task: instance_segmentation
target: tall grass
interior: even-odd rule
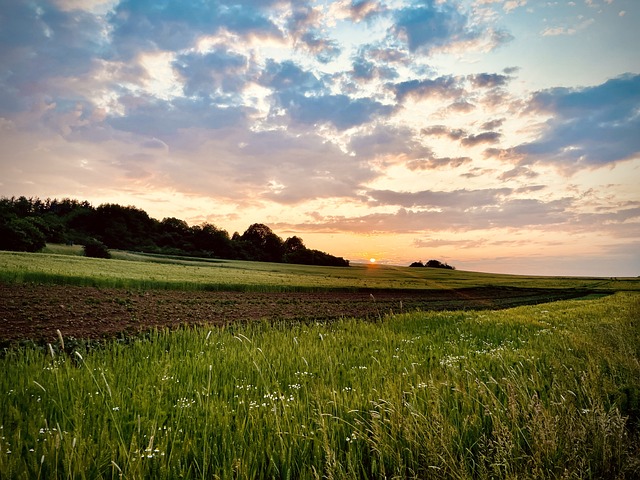
[[[490,478],[636,478],[640,473],[640,326],[640,297],[636,294],[619,294],[594,300],[568,301],[499,311],[420,313],[392,316],[374,324],[350,319],[331,324],[254,325],[153,332],[130,342],[113,341],[98,349],[70,351],[56,344],[45,350],[24,347],[6,351],[0,362],[0,478]]]

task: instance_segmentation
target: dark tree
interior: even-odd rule
[[[37,251],[45,246],[45,241],[56,243],[75,243],[84,245],[86,254],[93,256],[106,256],[109,248],[114,248],[156,253],[279,262],[334,266],[348,266],[350,261],[316,250],[307,249],[301,238],[294,236],[284,241],[266,225],[257,223],[252,225],[241,235],[236,232],[231,239],[227,232],[207,223],[199,226],[190,227],[185,221],[173,217],[165,218],[160,222],[152,218],[144,211],[131,206],[125,207],[115,204],[104,204],[95,209],[89,202],[65,198],[61,200],[22,197],[0,198],[0,249],[24,251]]]
[[[90,239],[92,240],[87,241],[84,247],[84,253],[86,257],[100,258],[104,258],[108,259],[112,257],[111,256],[106,245],[94,239]]]
[[[201,252],[208,256],[220,258],[233,258],[235,254],[233,246],[228,234],[225,230],[219,229],[211,224],[206,223],[200,226],[196,226],[191,229],[193,236],[193,243],[196,251]]]
[[[416,262],[413,262],[411,265],[410,263],[410,267],[424,267],[425,265],[420,261]]]
[[[0,224],[0,250],[35,252],[40,250],[46,246],[45,236],[36,225],[33,219],[29,218],[18,218],[14,216],[13,218],[6,217]]]
[[[22,218],[30,216],[34,213],[33,199],[28,199],[22,196],[17,199],[12,199],[14,207],[15,212],[18,216],[18,217]]]
[[[284,255],[306,250],[305,246],[302,239],[296,236],[294,236],[286,239],[284,243]]]
[[[429,260],[425,265],[425,267],[434,268],[449,269],[454,270],[455,268],[445,263],[443,263],[437,260]]]
[[[278,236],[267,226],[263,224],[252,224],[239,238],[243,245],[250,255],[256,260],[274,262],[283,262],[284,245],[282,239]]]
[[[110,248],[125,249],[141,249],[152,244],[150,237],[156,227],[156,223],[144,211],[131,206],[125,207],[115,204],[103,204],[96,209],[90,221],[90,232]]]
[[[158,232],[156,240],[157,245],[169,253],[190,252],[194,249],[193,242],[193,232],[185,221],[174,217],[167,217],[160,222],[157,228]]]

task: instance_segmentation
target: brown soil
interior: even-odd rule
[[[270,321],[323,321],[347,317],[378,319],[391,312],[397,313],[417,310],[490,309],[537,303],[581,296],[587,292],[539,289],[487,287],[450,290],[394,291],[390,290],[361,293],[333,292],[311,293],[267,293],[176,291],[168,290],[130,291],[118,289],[30,284],[0,284],[0,342],[5,345],[21,341],[55,342],[57,328],[64,336],[86,339],[112,338],[121,335],[130,335],[156,327],[177,327],[185,325],[223,325],[235,322],[248,322],[266,319]]]

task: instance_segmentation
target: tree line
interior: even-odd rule
[[[439,261],[438,260],[433,259],[426,262],[427,263],[422,263],[422,261],[413,262],[409,267],[420,267],[437,268],[455,270],[455,267]]]
[[[294,236],[284,240],[273,232],[268,226],[258,223],[252,225],[242,234],[236,232],[230,237],[227,231],[208,223],[190,227],[184,220],[169,216],[160,221],[150,217],[145,211],[132,206],[123,206],[116,204],[103,204],[94,208],[89,202],[66,198],[61,200],[22,197],[0,198],[0,250],[37,252],[43,248],[47,242],[85,245],[85,254],[92,256],[108,256],[108,249],[118,249],[148,253],[228,259],[331,266],[349,266],[349,261],[305,246],[301,238]]]

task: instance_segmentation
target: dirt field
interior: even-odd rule
[[[134,334],[155,327],[177,327],[185,325],[223,325],[235,322],[249,322],[263,319],[293,321],[331,320],[346,317],[377,319],[391,312],[397,313],[417,310],[492,309],[578,297],[588,292],[541,289],[504,288],[488,287],[451,290],[396,291],[390,290],[361,293],[329,292],[319,293],[251,293],[229,292],[192,292],[164,290],[140,291],[47,285],[0,283],[0,343],[6,345],[25,340],[32,340],[39,343],[56,341],[56,328],[65,336],[86,339],[100,339]]]

